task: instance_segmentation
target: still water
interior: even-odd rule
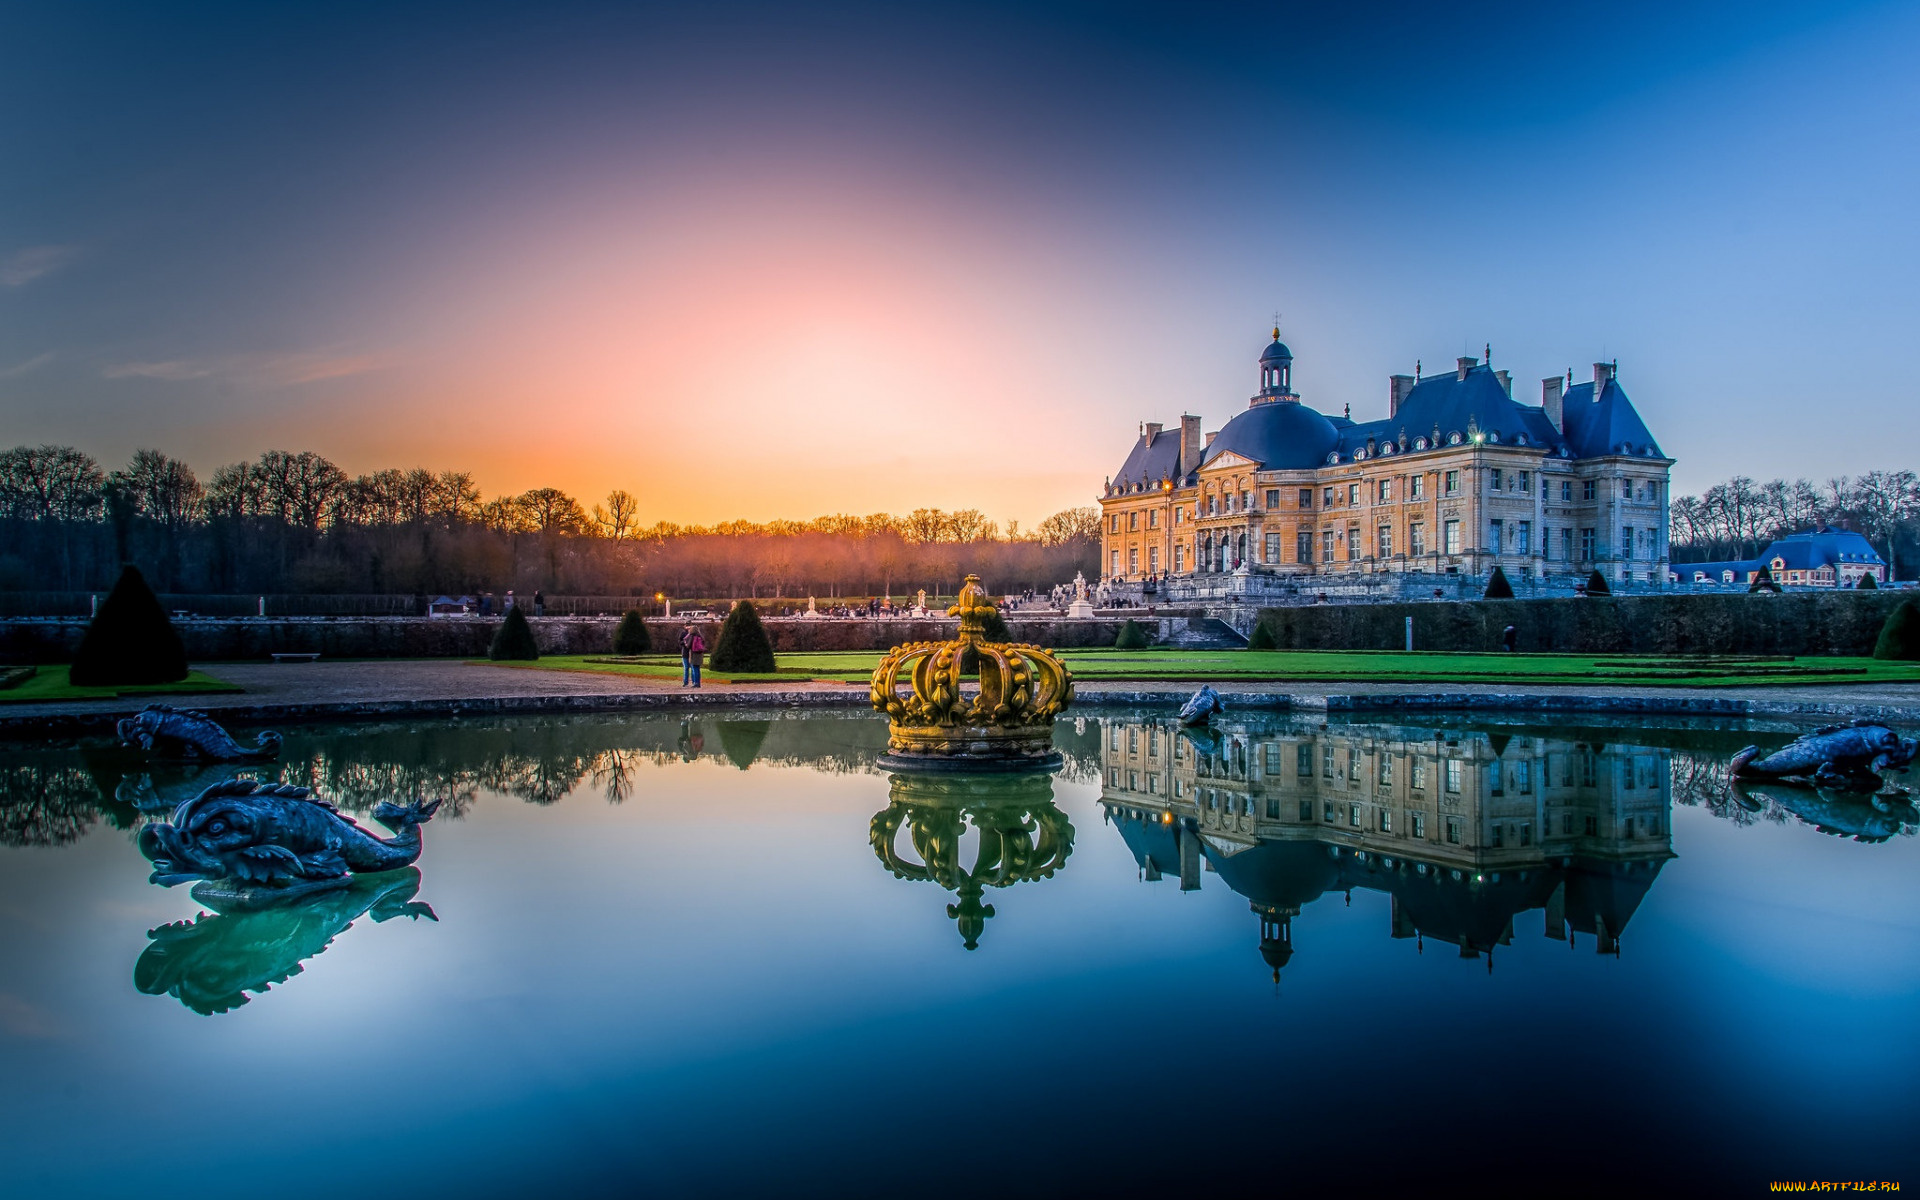
[[[149,773],[99,746],[0,747],[0,1179],[9,1195],[485,1196],[527,1194],[1029,1195],[1153,1189],[1359,1194],[1416,1183],[1488,1195],[1642,1190],[1753,1195],[1774,1179],[1900,1180],[1919,1188],[1920,900],[1915,812],[1782,790],[1731,796],[1721,778],[1732,751],[1789,735],[1677,727],[1547,727],[1519,717],[1435,724],[1313,722],[1232,714],[1213,738],[1179,734],[1164,712],[1090,717],[1060,727],[1068,768],[1045,780],[915,782],[876,771],[885,725],[861,714],[607,718],[290,728],[281,762],[256,774],[302,785],[363,816],[382,799],[443,798],[417,869],[369,878],[296,909],[227,917],[151,883],[133,839],[142,821],[223,774]]]

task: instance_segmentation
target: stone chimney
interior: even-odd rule
[[[1203,447],[1203,441],[1201,429],[1202,419],[1198,416],[1188,414],[1181,417],[1181,441],[1178,470],[1182,478],[1197,468],[1201,459]]]
[[[1565,381],[1562,376],[1556,376],[1542,380],[1542,406],[1548,420],[1557,431],[1565,432],[1564,413],[1564,393]]]
[[[1209,448],[1217,436],[1217,431],[1205,434],[1203,448]]]
[[[1495,374],[1509,398],[1511,398],[1512,388],[1510,372],[1504,369],[1495,371]]]
[[[1466,378],[1469,372],[1478,365],[1478,358],[1464,356],[1457,358],[1457,370],[1456,379],[1462,381]]]
[[[1164,428],[1162,423],[1146,423],[1143,428],[1143,441],[1150,446]]]
[[[1391,375],[1390,382],[1389,417],[1397,414],[1398,409],[1416,385],[1416,377],[1407,375]]]
[[[1594,392],[1594,399],[1598,400],[1606,382],[1610,381],[1614,375],[1614,368],[1612,364],[1603,362],[1595,362],[1593,366],[1595,387]]]

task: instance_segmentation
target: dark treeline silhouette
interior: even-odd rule
[[[1875,470],[1856,477],[1836,477],[1818,486],[1805,479],[1759,483],[1742,475],[1709,488],[1700,496],[1674,497],[1670,507],[1670,550],[1673,563],[1733,560],[1757,556],[1771,540],[1821,524],[1857,531],[1869,539],[1894,570],[1920,552],[1920,476],[1908,470]]]
[[[619,489],[591,509],[554,487],[485,500],[466,472],[391,469],[353,478],[317,453],[270,451],[255,461],[221,467],[204,483],[187,463],[143,449],[122,469],[110,472],[75,447],[21,446],[0,453],[0,590],[71,591],[105,589],[125,562],[138,563],[157,591],[168,593],[460,593],[512,589],[576,594],[705,597],[904,595],[920,588],[949,594],[970,570],[1003,591],[1045,587],[1097,569],[1099,518],[1093,507],[1062,511],[1025,533],[1011,522],[1004,530],[977,510],[827,516],[808,521],[728,522],[712,526],[642,525],[636,498]]]

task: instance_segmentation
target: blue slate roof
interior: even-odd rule
[[[1320,466],[1340,443],[1342,429],[1352,424],[1343,418],[1330,418],[1295,401],[1278,401],[1255,405],[1226,423],[1204,455],[1202,466],[1231,451],[1271,469],[1299,469]]]
[[[1181,431],[1177,428],[1163,429],[1149,440],[1145,437],[1138,438],[1131,453],[1112,481],[1115,485],[1126,489],[1136,484],[1156,489],[1164,479],[1177,479]]]
[[[1816,570],[1841,564],[1885,565],[1884,561],[1867,539],[1856,531],[1827,529],[1802,531],[1774,541],[1753,559],[1692,563],[1673,563],[1671,568],[1683,582],[1692,582],[1694,573],[1705,572],[1709,580],[1719,582],[1723,571],[1734,571],[1735,582],[1746,583],[1748,573],[1757,571],[1777,558],[1783,560],[1782,570]]]
[[[1471,427],[1503,443],[1513,443],[1523,436],[1528,444],[1557,450],[1567,441],[1554,429],[1541,408],[1515,403],[1492,368],[1481,366],[1470,369],[1463,380],[1455,373],[1428,377],[1415,386],[1393,416],[1354,425],[1343,431],[1340,446],[1343,459],[1369,442],[1397,441],[1403,431],[1410,442],[1419,436],[1433,437],[1437,428],[1442,445],[1454,432],[1466,437]]]
[[[1665,457],[1616,379],[1608,379],[1596,401],[1593,383],[1582,384],[1568,390],[1563,400],[1566,440],[1576,457],[1594,457],[1621,453]]]
[[[1291,362],[1293,357],[1289,348],[1276,337],[1263,353],[1259,361],[1263,365],[1272,362]]]

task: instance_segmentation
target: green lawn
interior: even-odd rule
[[[109,687],[78,687],[69,682],[67,665],[42,666],[33,677],[16,686],[0,691],[0,704],[30,703],[126,697],[240,692],[244,690],[199,671],[193,671],[183,680],[174,683]]]
[[[1863,658],[1824,658],[1601,656],[1542,654],[1419,653],[1343,651],[1164,650],[1080,649],[1060,652],[1077,679],[1154,682],[1383,682],[1503,684],[1589,684],[1654,687],[1731,687],[1920,682],[1920,665]],[[878,651],[782,654],[776,674],[732,674],[707,670],[707,682],[788,682],[808,680],[865,683],[881,656]],[[660,654],[619,661],[599,656],[557,656],[529,664],[494,664],[679,679],[679,658]]]

